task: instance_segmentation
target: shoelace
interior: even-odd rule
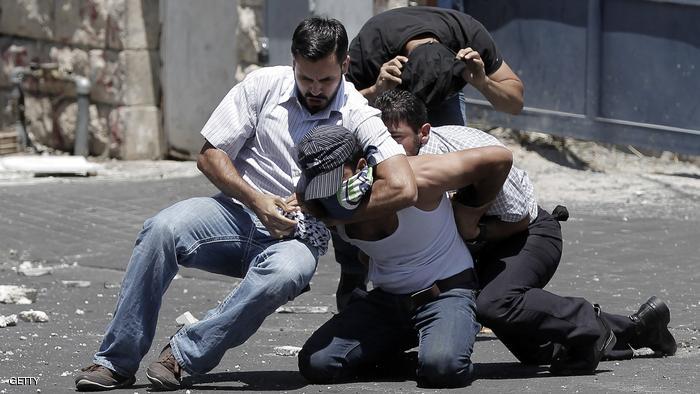
[[[172,353],[170,353],[159,362],[162,364],[168,369],[173,372],[176,376],[179,376],[180,372],[180,367]]]
[[[104,367],[100,365],[94,364],[93,364],[89,366],[81,369],[81,371],[86,372],[92,372]]]

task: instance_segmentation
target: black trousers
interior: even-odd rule
[[[520,361],[529,363],[535,361],[544,364],[548,361],[531,359],[548,342],[577,346],[586,346],[593,343],[602,333],[592,304],[583,298],[559,296],[543,289],[555,273],[562,255],[562,237],[560,223],[540,207],[537,218],[529,225],[528,230],[496,243],[490,244],[475,257],[475,268],[482,289],[477,299],[477,318],[483,324],[492,329],[494,333]],[[602,313],[602,317],[614,331],[618,339],[617,348],[624,349],[634,333],[633,322],[626,316]]]

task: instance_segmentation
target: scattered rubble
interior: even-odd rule
[[[17,316],[22,320],[28,322],[36,322],[41,323],[48,322],[49,318],[47,314],[42,311],[29,310],[27,311],[21,311]]]
[[[301,349],[301,347],[293,346],[275,346],[274,349],[275,354],[281,356],[297,356]]]
[[[27,304],[32,304],[36,299],[37,294],[37,290],[32,288],[28,288],[23,286],[7,285],[0,285],[0,303],[9,304],[18,304],[22,305]]]
[[[282,306],[275,311],[278,313],[297,313],[318,314],[322,314],[329,313],[330,309],[326,306]]]
[[[186,325],[195,323],[199,321],[200,320],[196,318],[188,311],[181,315],[176,318],[175,322],[178,327]]]
[[[2,328],[10,326],[16,326],[18,321],[18,318],[16,314],[11,314],[13,315],[4,316],[0,315],[0,328]]]
[[[179,326],[188,324],[192,324],[197,322],[200,320],[196,318],[188,311],[177,317],[176,322]]]
[[[50,274],[54,271],[52,267],[44,267],[40,262],[36,265],[32,264],[32,262],[28,261],[24,261],[17,267],[17,272],[22,275],[32,277],[41,276]]]
[[[91,286],[91,282],[89,281],[77,280],[63,280],[61,281],[64,286],[68,288],[86,288]]]

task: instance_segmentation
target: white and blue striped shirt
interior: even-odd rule
[[[513,166],[501,190],[485,215],[498,216],[501,220],[509,222],[516,222],[522,219],[529,213],[531,222],[536,219],[538,212],[538,206],[533,186],[526,172],[523,170]],[[501,142],[491,135],[477,129],[463,126],[441,126],[431,128],[428,142],[420,148],[419,154],[439,154],[486,146],[504,146]]]
[[[301,173],[297,161],[297,144],[306,133],[318,125],[341,125],[354,132],[363,148],[374,146],[377,150],[373,157],[377,163],[397,154],[405,154],[403,147],[394,141],[380,118],[378,110],[367,105],[367,100],[348,82],[343,79],[335,97],[325,109],[311,115],[299,102],[292,68],[287,66],[265,67],[250,73],[244,80],[232,88],[214,111],[202,130],[201,135],[214,146],[226,152],[245,181],[261,192],[281,196],[287,196],[293,193]]]

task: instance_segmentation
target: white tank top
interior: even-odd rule
[[[369,278],[375,286],[389,293],[400,294],[412,293],[432,285],[435,281],[449,277],[473,266],[473,260],[469,251],[458,233],[450,201],[445,193],[437,208],[431,211],[424,211],[412,206],[398,211],[398,227],[394,233],[378,241],[365,241],[348,237],[343,224],[336,227],[341,238],[356,246],[370,257]]]

